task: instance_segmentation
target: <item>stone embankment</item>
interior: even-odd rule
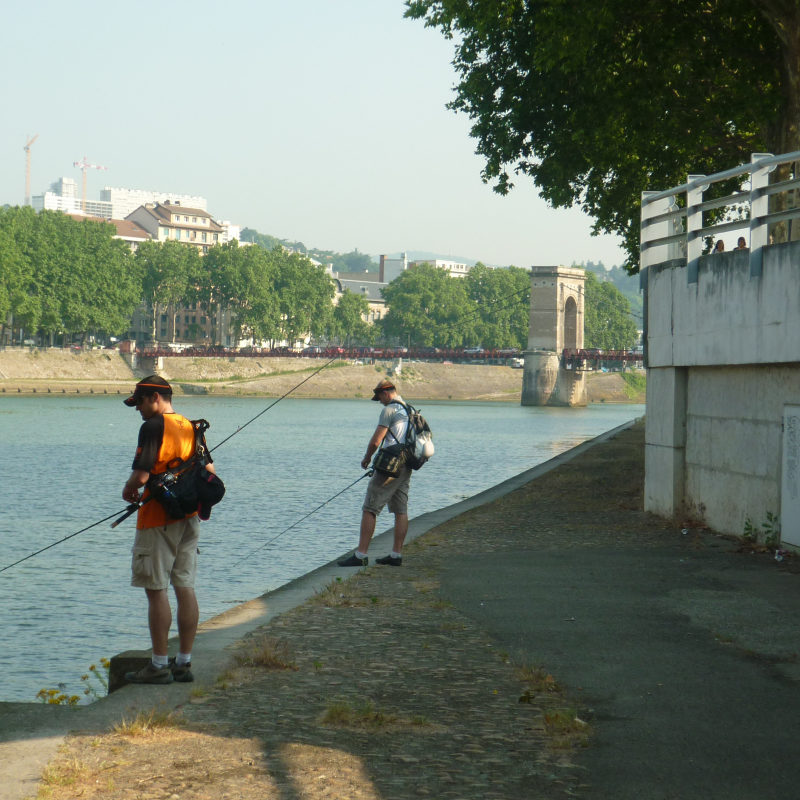
[[[390,361],[373,364],[333,364],[295,392],[295,397],[340,398],[369,398],[373,386],[382,379],[390,376],[407,399],[472,400],[520,402],[522,371],[503,366],[403,362],[401,373],[394,372]],[[79,351],[8,349],[0,353],[0,393],[25,394],[105,394],[125,393],[143,375],[131,369],[117,351]],[[324,364],[321,360],[301,358],[193,358],[173,357],[164,359],[160,373],[173,383],[176,393],[211,395],[278,396],[296,386],[300,374],[313,372]],[[627,384],[619,373],[589,374],[588,388],[589,402],[644,402],[644,392]]]

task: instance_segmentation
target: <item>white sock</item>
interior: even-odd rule
[[[162,668],[167,666],[169,662],[168,655],[160,655],[152,654],[152,663],[157,667]]]
[[[362,559],[367,557],[367,553],[363,553],[356,549],[355,554],[356,557]]]
[[[191,653],[187,654],[179,652],[176,657],[176,665],[180,666],[192,663],[191,662]]]
[[[390,556],[391,554],[391,557],[396,559],[401,558],[401,553],[399,552],[391,551]]]

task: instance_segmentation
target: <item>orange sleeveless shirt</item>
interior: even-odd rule
[[[169,463],[179,458],[185,461],[192,457],[195,452],[195,434],[190,421],[181,415],[175,414],[163,414],[164,427],[163,438],[151,474],[160,474],[166,471]],[[162,527],[180,520],[168,519],[166,511],[160,503],[154,499],[139,508],[136,529]],[[149,495],[149,489],[145,489],[142,499],[146,499]],[[197,512],[187,515],[184,519],[195,516]]]

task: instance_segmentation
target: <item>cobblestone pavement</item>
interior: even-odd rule
[[[642,427],[597,447],[510,495],[459,517],[408,545],[401,569],[373,566],[274,621],[240,643],[229,670],[211,687],[197,687],[193,701],[152,731],[132,729],[72,738],[46,776],[42,795],[55,798],[368,798],[493,798],[504,800],[590,796],[592,776],[573,762],[575,751],[591,744],[592,728],[581,720],[576,695],[543,665],[515,664],[493,644],[491,636],[437,594],[438,577],[450,554],[519,549],[586,547],[619,543],[653,547],[692,547],[692,540],[642,512]],[[272,660],[270,668],[254,663]]]

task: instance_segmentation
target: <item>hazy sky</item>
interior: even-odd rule
[[[479,180],[483,160],[475,154],[467,117],[446,110],[456,78],[452,65],[453,44],[419,22],[404,20],[402,0],[296,0],[292,2],[70,2],[4,3],[0,33],[0,63],[4,72],[0,134],[0,204],[23,202],[25,134],[40,134],[32,149],[31,194],[40,194],[59,176],[81,177],[73,162],[85,157],[109,171],[89,171],[89,197],[97,199],[103,185],[204,195],[213,215],[312,247],[377,254],[413,249],[464,256],[496,264],[543,265],[588,260],[620,263],[623,258],[617,236],[590,237],[590,219],[577,209],[553,211],[538,196],[530,181],[520,178],[510,196],[501,198]]]

